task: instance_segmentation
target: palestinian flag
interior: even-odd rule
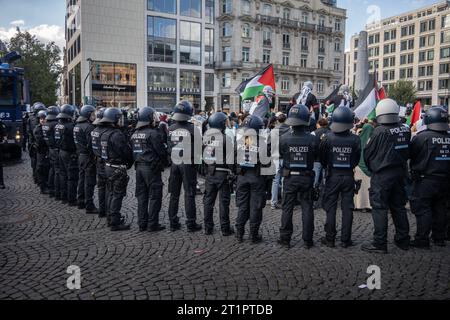
[[[385,90],[383,86],[377,92],[377,105],[378,103],[378,102],[387,98],[388,97]],[[375,109],[369,114],[368,119],[371,120],[371,121],[376,119],[376,109]],[[378,87],[377,83],[376,86],[377,87]]]
[[[241,95],[242,100],[250,100],[258,96],[259,93],[261,93],[265,86],[271,86],[274,91],[276,91],[276,86],[275,82],[274,69],[272,64],[261,71],[256,75],[252,78],[248,80],[241,83],[235,91]]]
[[[412,113],[407,120],[407,124],[411,127],[413,126],[420,120],[421,116],[421,104],[420,100],[416,102],[414,109]]]
[[[378,94],[378,90],[377,86],[375,82],[374,75],[371,75],[368,84],[361,94],[357,101],[354,109],[355,115],[358,119],[362,120],[369,117],[375,110],[377,103]]]
[[[337,96],[342,85],[339,85],[328,97],[324,99],[324,100],[327,105],[327,107],[326,112],[331,115],[333,113],[336,108],[333,101],[334,101],[336,96]]]

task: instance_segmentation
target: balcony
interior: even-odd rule
[[[215,62],[215,66],[214,66],[216,70],[223,70],[238,69],[242,69],[243,67],[243,62],[241,61],[223,61],[221,62]]]
[[[325,48],[318,48],[318,53],[321,54],[325,54]]]
[[[327,27],[319,25],[317,27],[317,31],[323,33],[332,33],[332,31],[333,31],[331,27]]]
[[[300,22],[288,19],[281,19],[281,25],[285,27],[294,28],[298,28],[298,23]]]
[[[260,22],[271,25],[276,25],[278,26],[280,22],[280,19],[276,17],[274,17],[263,15],[257,15],[257,22]]]
[[[291,48],[291,47],[290,43],[283,43],[283,49],[286,50],[290,50]]]
[[[272,45],[271,40],[263,40],[263,46],[267,47],[271,47]]]
[[[304,31],[315,31],[316,29],[316,25],[308,23],[302,22],[299,23],[299,28]]]

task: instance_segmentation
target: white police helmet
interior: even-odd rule
[[[400,112],[400,108],[397,103],[397,102],[391,99],[385,99],[381,101],[377,104],[376,111],[377,122],[381,124],[394,124],[399,122],[400,120],[399,114]]]

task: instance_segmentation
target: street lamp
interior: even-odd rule
[[[90,58],[88,58],[87,61],[88,61],[90,66],[89,71],[84,81],[83,88],[83,92],[85,96],[85,104],[87,103],[86,98],[87,98],[86,93],[86,82],[90,75],[91,75],[92,71],[92,70],[94,66],[92,63],[92,59]]]

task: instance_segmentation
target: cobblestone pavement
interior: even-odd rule
[[[392,223],[390,227],[390,253],[386,255],[372,255],[360,251],[360,243],[371,238],[372,222],[370,214],[355,213],[354,239],[358,246],[346,250],[321,247],[318,243],[323,233],[324,211],[316,211],[316,247],[309,251],[303,248],[301,238],[301,222],[298,209],[295,215],[296,227],[291,250],[283,249],[276,244],[281,212],[265,208],[263,229],[264,243],[253,246],[248,240],[238,245],[234,237],[224,238],[217,229],[213,236],[206,236],[201,233],[189,234],[184,230],[174,233],[168,231],[157,234],[138,233],[136,222],[136,203],[132,170],[130,184],[123,212],[134,223],[131,232],[111,233],[105,226],[106,222],[76,209],[67,207],[40,194],[31,179],[28,161],[5,168],[6,190],[0,190],[0,299],[245,299],[450,299],[450,246],[443,248],[434,247],[429,251],[411,250],[405,253],[393,245]],[[366,272],[369,265],[379,265],[382,273],[382,289],[373,291],[358,288],[369,276]],[[81,290],[71,291],[66,288],[67,268],[70,264],[80,266],[82,275]],[[168,199],[166,183],[162,214],[163,222],[168,225],[167,209]],[[203,222],[202,215],[202,197],[197,197],[199,223]],[[237,211],[233,202],[232,217],[234,221]],[[412,232],[416,229],[411,215]],[[179,212],[184,215],[182,204]]]

